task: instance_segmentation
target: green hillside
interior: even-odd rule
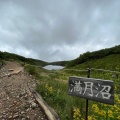
[[[105,69],[113,70],[120,71],[120,54],[115,54],[107,56],[106,57],[94,60],[92,60],[85,62],[81,64],[79,64],[71,68],[80,69],[84,69],[89,67],[90,68]]]
[[[48,63],[41,60],[34,59],[30,58],[26,58],[22,56],[11,53],[5,52],[1,52],[0,50],[0,59],[1,63],[3,60],[8,61],[16,61],[29,64],[34,65],[40,66],[44,66],[48,64]]]
[[[12,61],[10,60],[15,61],[17,61],[29,64],[39,66],[52,65],[56,65],[65,66],[67,62],[68,61],[60,61],[50,62],[46,62],[41,60],[29,58],[26,58],[22,56],[16,54],[5,52],[1,52],[0,50],[0,63],[4,62],[3,61],[3,60],[10,61],[8,60]]]
[[[119,63],[120,59],[120,45],[110,48],[104,49],[97,51],[91,52],[87,52],[83,54],[82,54],[77,58],[74,60],[72,60],[67,63],[67,67],[70,67],[80,69],[84,69],[90,67],[90,68],[94,68],[94,67],[96,68],[107,69],[120,71],[120,61]]]

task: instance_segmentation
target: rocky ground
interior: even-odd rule
[[[46,116],[44,114],[39,106],[35,100],[30,90],[31,88],[35,88],[36,84],[36,80],[31,76],[27,74],[24,70],[22,66],[15,62],[7,62],[7,64],[0,69],[0,120],[47,120]]]

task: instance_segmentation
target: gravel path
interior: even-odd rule
[[[2,76],[2,78],[0,78],[0,120],[47,120],[46,117],[37,103],[34,98],[29,88],[33,88],[33,90],[36,86],[36,81],[32,76],[28,75],[18,63],[14,62],[8,62],[0,71],[0,76]],[[15,70],[13,71],[8,71],[10,70]],[[13,73],[12,74],[12,75],[9,74]],[[7,75],[9,76],[4,76]]]

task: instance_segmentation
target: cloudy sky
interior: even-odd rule
[[[95,51],[100,49],[112,47],[116,45],[120,44],[120,0],[0,0],[0,51],[5,51],[18,54],[27,57],[34,58],[46,61],[52,61],[69,60],[77,58],[81,54],[88,51]]]

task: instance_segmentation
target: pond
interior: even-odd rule
[[[48,65],[42,68],[45,68],[43,69],[52,70],[57,70],[65,68],[63,66],[53,65]]]

